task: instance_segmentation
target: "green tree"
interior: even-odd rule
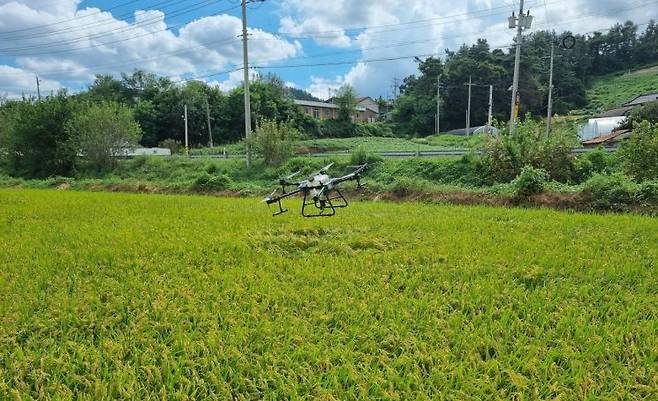
[[[338,116],[338,120],[345,121],[353,121],[353,118],[356,112],[357,101],[355,92],[351,85],[345,84],[339,88],[335,97],[334,98],[334,103],[339,107]]]
[[[357,101],[354,89],[348,83],[337,90],[337,95],[333,98],[333,102],[338,106],[338,114],[336,119],[325,120],[321,122],[321,132],[323,137],[351,137],[356,135],[356,126],[354,119],[356,112]]]
[[[390,115],[390,120],[395,124],[397,133],[408,136],[425,136],[434,132],[436,109],[436,86],[437,78],[443,74],[444,70],[441,60],[437,58],[431,57],[425,60],[417,60],[420,76],[412,75],[404,79],[403,83],[400,88],[401,95],[396,101],[393,111]]]
[[[7,117],[4,138],[6,152],[5,163],[7,171],[14,176],[20,176],[28,178],[41,178],[57,175],[65,176],[71,174],[74,166],[75,152],[69,146],[69,135],[65,126],[78,107],[78,102],[69,96],[64,90],[57,94],[46,98],[38,103],[27,100],[12,102],[4,106],[7,113]]]
[[[618,155],[625,173],[639,181],[658,179],[658,124],[647,121],[634,124],[632,138],[622,145]]]
[[[79,152],[89,165],[97,171],[107,170],[115,166],[117,156],[121,155],[127,149],[136,145],[141,138],[142,133],[139,125],[134,119],[133,111],[126,106],[115,103],[101,103],[99,104],[92,104],[79,110],[66,125],[66,129],[70,137],[70,147]]]

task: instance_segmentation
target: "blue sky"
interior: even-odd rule
[[[35,73],[40,77],[45,92],[64,87],[76,91],[87,87],[96,74],[114,74],[139,68],[180,81],[196,77],[227,90],[241,84],[241,71],[217,75],[241,67],[240,20],[240,0],[0,0],[0,94],[11,97],[35,92]],[[290,84],[324,98],[343,83],[351,83],[360,94],[374,96],[390,96],[391,81],[415,72],[416,66],[411,56],[444,55],[444,50],[485,37],[492,46],[509,46],[514,33],[506,27],[506,19],[518,5],[518,0],[469,0],[458,2],[423,0],[268,0],[249,6],[250,56],[259,73],[274,72]],[[526,4],[535,18],[535,29],[569,30],[583,34],[605,28],[629,18],[641,25],[658,16],[658,0],[527,0]],[[312,66],[292,67],[301,64],[316,64]]]

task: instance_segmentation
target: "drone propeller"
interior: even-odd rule
[[[316,174],[326,173],[327,170],[333,166],[336,163],[332,162],[331,163],[327,165],[320,170]]]

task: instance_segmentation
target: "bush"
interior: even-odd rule
[[[327,138],[343,138],[352,137],[356,136],[356,125],[350,120],[329,119],[321,121],[320,126],[321,136]]]
[[[631,139],[622,145],[618,155],[620,159],[622,168],[625,173],[639,181],[658,179],[658,125],[645,121],[634,125],[633,132]]]
[[[577,183],[582,183],[586,181],[594,174],[613,173],[613,157],[607,152],[601,148],[597,148],[596,150],[583,154],[575,158],[573,168],[572,180]]]
[[[263,158],[266,165],[271,166],[279,166],[291,157],[294,152],[294,141],[300,137],[299,131],[289,122],[277,122],[273,120],[263,120],[257,130],[247,140],[248,145],[252,147],[253,151],[258,154]]]
[[[356,125],[356,136],[363,137],[394,137],[393,132],[389,124],[387,124],[380,122],[374,123],[362,123]]]
[[[172,154],[175,154],[182,153],[183,146],[182,142],[177,140],[171,139],[166,139],[162,141],[161,141],[158,146],[162,148],[166,148],[170,150]]]
[[[628,177],[621,174],[604,175],[600,174],[596,174],[583,185],[583,192],[589,199],[595,207],[603,209],[614,210],[623,210],[634,201],[636,189],[637,185],[631,181]]]
[[[643,106],[632,111],[631,114],[622,128],[630,129],[634,127],[635,124],[639,124],[643,122],[643,121],[647,121],[651,123],[658,124],[658,101],[654,101],[648,103]]]
[[[484,162],[489,183],[503,182],[509,182],[521,173],[522,167],[529,166],[545,170],[551,179],[561,182],[568,182],[572,179],[574,166],[574,158],[571,153],[572,149],[578,142],[574,126],[556,127],[548,137],[545,133],[545,126],[540,122],[528,117],[524,123],[519,123],[513,135],[510,135],[508,129],[502,129],[497,137],[489,137],[484,146]]]
[[[531,166],[525,166],[517,177],[512,182],[514,197],[518,199],[543,192],[545,190],[548,178],[548,175],[545,170],[535,168]]]
[[[653,205],[658,206],[658,179],[653,181],[646,181],[638,185],[635,194],[635,201],[642,205]]]
[[[350,159],[350,165],[361,165],[367,163],[372,164],[383,161],[383,158],[377,155],[368,152],[360,146],[352,151]]]
[[[427,192],[432,185],[428,182],[422,179],[410,177],[403,177],[405,176],[396,178],[392,185],[390,186],[389,190],[397,196],[402,197],[417,193]]]
[[[207,173],[203,173],[194,180],[192,187],[195,191],[204,192],[222,191],[228,189],[232,183],[230,178],[224,174],[216,175],[211,175]]]

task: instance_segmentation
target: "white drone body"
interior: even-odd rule
[[[286,212],[281,203],[283,199],[299,194],[303,195],[301,211],[302,216],[307,217],[326,217],[334,215],[337,209],[345,208],[349,205],[346,199],[338,188],[339,184],[349,181],[356,181],[358,189],[364,188],[360,181],[361,175],[368,167],[367,163],[362,165],[354,166],[348,166],[355,170],[343,176],[331,178],[326,171],[334,164],[331,163],[322,169],[311,175],[305,180],[297,183],[289,181],[295,176],[299,174],[299,171],[279,180],[279,184],[281,187],[279,195],[276,188],[264,201],[269,205],[276,204],[278,209],[272,215],[279,215]],[[287,191],[287,186],[296,186],[295,191]]]

